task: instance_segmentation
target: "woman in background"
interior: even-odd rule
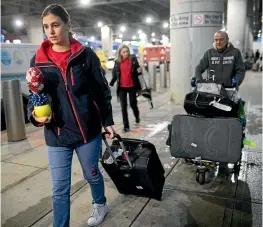
[[[109,86],[113,86],[117,80],[117,95],[120,100],[122,112],[123,122],[124,127],[123,132],[130,132],[130,126],[128,117],[127,106],[127,95],[129,94],[130,105],[134,113],[136,125],[140,123],[140,115],[137,103],[137,97],[136,95],[139,90],[141,90],[141,87],[138,76],[141,74],[141,69],[136,56],[130,54],[129,46],[125,45],[121,45],[118,50],[118,54],[112,73],[112,79]]]

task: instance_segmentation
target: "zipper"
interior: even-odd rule
[[[75,58],[81,54],[85,49],[86,48],[82,48],[82,50],[80,50],[78,54],[77,54],[72,58],[70,60],[70,57],[66,67],[65,74],[64,74],[63,70],[62,70],[54,64],[51,65],[41,66],[38,67],[55,67],[59,69],[60,71],[65,84],[65,88],[67,92],[73,112],[77,122],[79,128],[83,138],[85,144],[86,142],[87,144],[87,140],[83,129],[80,123],[80,121],[78,117],[77,112],[75,108],[74,102],[70,92],[68,88],[67,79],[66,74],[68,66],[71,60]]]
[[[60,135],[60,129],[61,128],[57,127],[57,133],[59,137]]]
[[[66,74],[68,66],[71,60],[75,58],[81,54],[85,49],[84,47],[80,52],[73,57],[74,58],[69,59],[68,63],[66,67],[65,74],[61,71],[62,75],[62,77],[64,80],[66,90],[72,107],[73,111],[74,114],[80,130],[83,138],[84,139],[84,143],[87,143],[87,140],[83,129],[80,123],[80,121],[78,117],[77,112],[75,108],[74,102],[70,92],[68,88]]]
[[[72,67],[70,69],[71,80],[72,86],[75,86],[75,84],[73,72]]]

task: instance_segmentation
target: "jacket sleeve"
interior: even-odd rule
[[[196,66],[195,71],[195,76],[197,81],[203,80],[202,79],[202,75],[209,66],[208,55],[208,51],[206,52],[205,53],[203,57],[200,61],[198,65]]]
[[[238,50],[237,56],[235,60],[235,71],[233,76],[235,76],[237,80],[238,85],[241,85],[242,81],[243,82],[245,75],[245,68],[242,58],[240,51]]]
[[[37,127],[41,127],[45,125],[42,123],[37,122],[32,115],[32,113],[34,109],[33,103],[32,105],[30,101],[32,96],[33,95],[29,95],[28,99],[27,110],[27,115],[28,119],[33,125]],[[34,55],[30,62],[30,67],[34,67],[35,65],[35,57]],[[31,91],[30,92],[31,94]]]
[[[89,48],[88,51],[88,63],[91,68],[91,70],[93,78],[92,89],[92,93],[98,106],[100,113],[103,127],[111,126],[114,125],[113,117],[112,115],[112,111],[111,98],[112,100],[111,92],[106,79],[102,74],[101,69],[100,61],[96,54]]]
[[[110,82],[110,86],[113,86],[117,80],[117,67],[115,66],[117,66],[116,62],[115,62],[112,72],[112,78]]]

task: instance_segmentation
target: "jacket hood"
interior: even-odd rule
[[[36,55],[35,62],[38,63],[44,63],[50,61],[46,53],[46,49],[53,45],[52,44],[49,40],[45,40],[37,50]],[[79,51],[83,48],[83,45],[81,43],[74,39],[70,39],[71,50],[71,54],[73,55]]]
[[[225,51],[235,47],[233,45],[231,42],[228,42],[227,47],[224,51],[221,52],[225,52]],[[213,44],[213,48],[217,51],[220,52],[222,51],[219,51],[216,47],[215,41]]]

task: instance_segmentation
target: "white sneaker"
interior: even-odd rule
[[[90,226],[95,226],[103,222],[104,219],[108,212],[108,208],[106,204],[105,205],[99,204],[94,204],[94,207],[91,215],[88,220],[87,224]]]

